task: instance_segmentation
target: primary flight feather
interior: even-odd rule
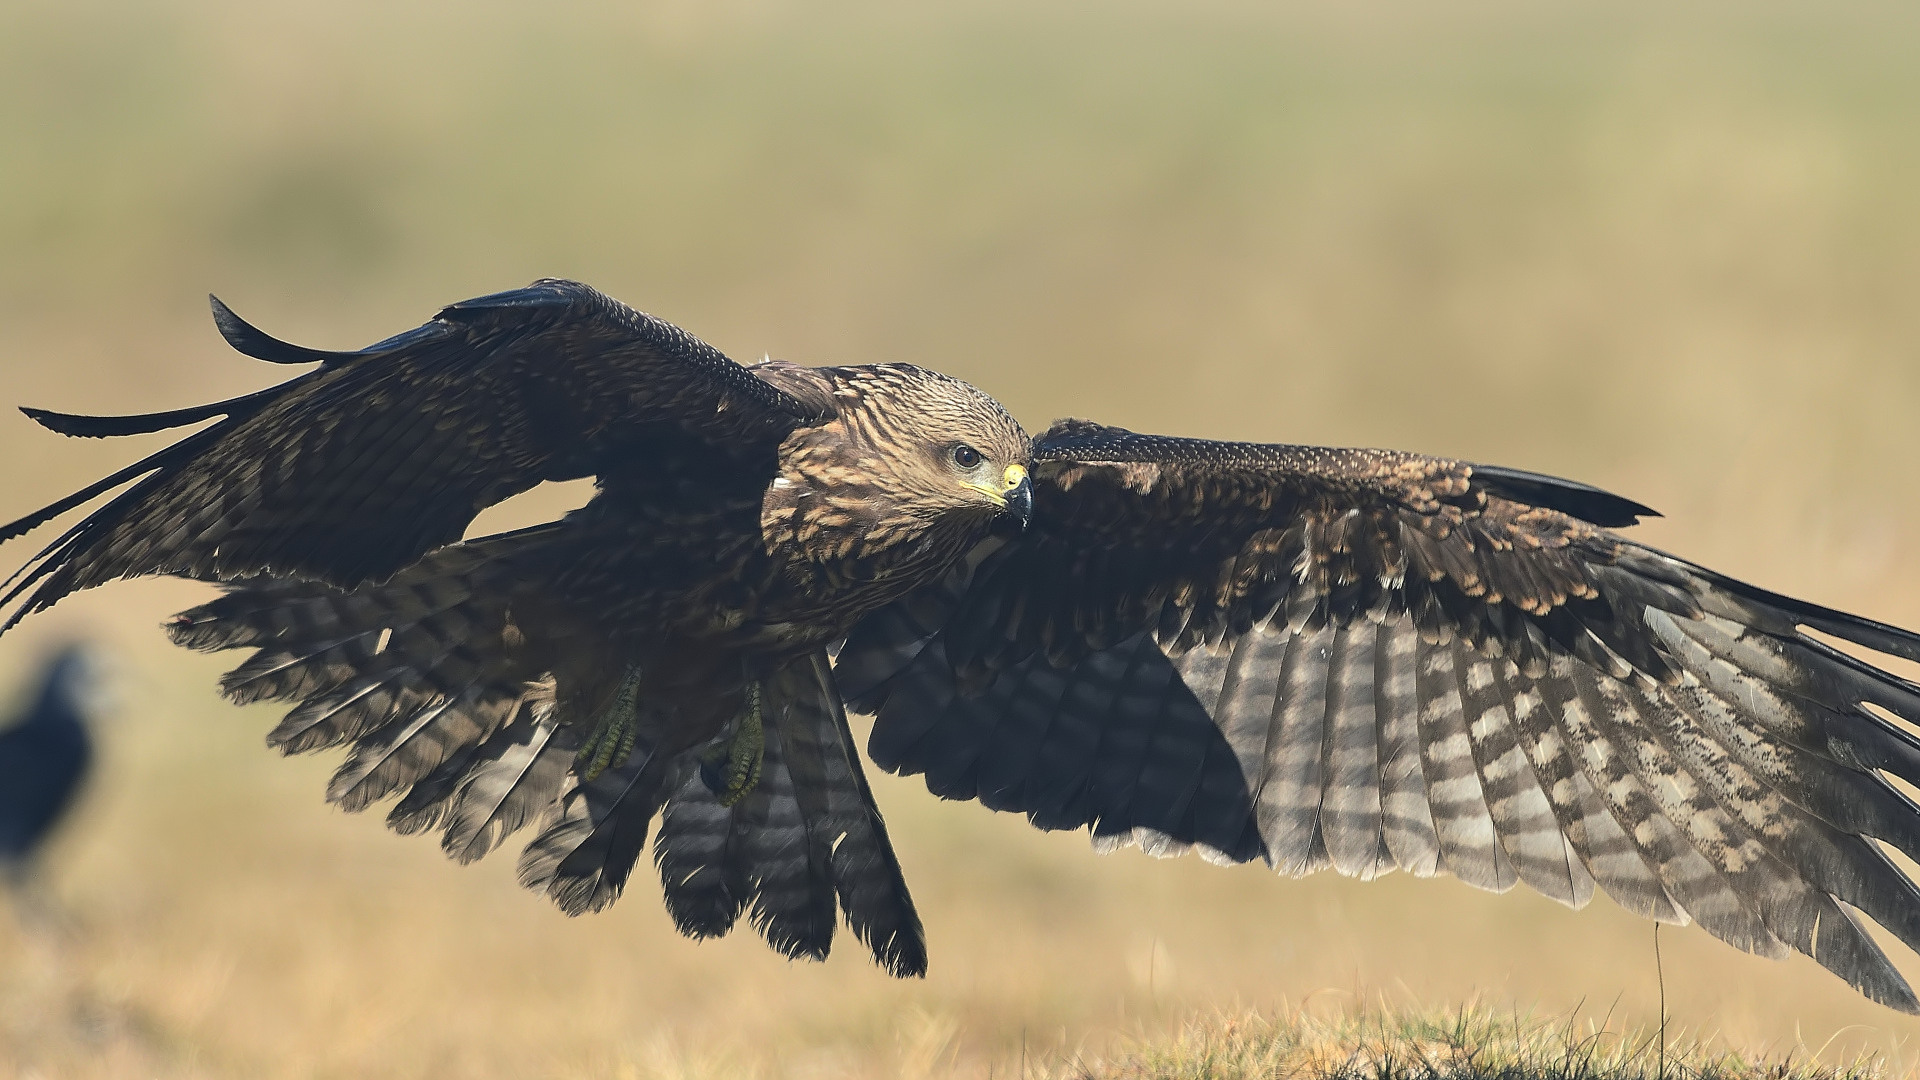
[[[244,354],[313,368],[278,387],[208,406],[132,418],[28,413],[63,434],[108,437],[214,420],[177,444],[1,530],[10,539],[109,491],[124,489],[29,561],[11,584],[9,624],[73,591],[131,575],[172,574],[223,583],[225,594],[168,625],[183,646],[256,650],[222,685],[233,700],[294,703],[269,740],[287,752],[347,746],[327,797],[354,811],[391,797],[395,829],[440,832],[449,855],[471,861],[526,827],[520,878],[576,914],[614,901],[650,839],[670,913],[689,935],[725,934],[743,915],[788,956],[825,956],[840,916],[893,973],[925,970],[922,928],[862,772],[846,711],[875,715],[868,756],[886,770],[924,775],[933,793],[1024,813],[1040,828],[1089,828],[1097,845],[1268,863],[1284,873],[1447,873],[1496,892],[1521,882],[1577,908],[1599,889],[1648,918],[1690,922],[1751,953],[1805,952],[1874,1000],[1914,1013],[1920,1002],[1863,927],[1864,917],[1920,948],[1920,890],[1886,851],[1920,857],[1920,811],[1892,782],[1920,783],[1920,689],[1808,632],[1919,660],[1920,635],[1748,586],[1609,533],[1652,511],[1594,488],[1531,473],[1403,453],[1178,440],[1067,420],[1030,439],[999,404],[968,384],[910,366],[740,366],[686,333],[573,282],[552,281],[451,306],[426,325],[357,352],[323,353],[276,341],[214,304],[220,331]],[[558,522],[461,541],[479,511],[541,482],[596,476],[595,498]]]

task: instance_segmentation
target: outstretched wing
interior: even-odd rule
[[[33,419],[63,434],[94,437],[151,432],[220,417],[218,422],[112,476],[0,529],[3,542],[130,481],[133,486],[59,537],[22,571],[1,604],[32,592],[6,625],[73,592],[122,577],[161,573],[218,578],[271,574],[318,578],[344,587],[388,576],[426,551],[457,540],[479,510],[541,483],[645,466],[647,458],[693,441],[706,453],[751,454],[824,415],[824,401],[803,400],[685,332],[578,283],[545,279],[529,287],[454,304],[417,329],[355,352],[320,352],[276,341],[214,301],[215,321],[236,350],[271,362],[320,366],[278,386],[229,401],[167,413],[101,418],[26,410]],[[789,369],[774,364],[761,372],[776,380]]]
[[[882,768],[925,775],[934,793],[1025,813],[1041,828],[1089,827],[1102,847],[1135,842],[1160,855],[1192,849],[1229,862],[1261,858],[1295,876],[1328,867],[1363,879],[1398,868],[1502,891],[1520,881],[1577,908],[1599,887],[1630,909],[1669,922],[1691,921],[1756,954],[1808,953],[1873,999],[1912,1013],[1920,1003],[1854,917],[1858,911],[1920,948],[1920,893],[1875,842],[1920,858],[1920,811],[1882,775],[1920,783],[1920,688],[1828,646],[1808,629],[1907,659],[1920,659],[1920,636],[1754,588],[1601,531],[1651,511],[1594,489],[1531,474],[1387,452],[1237,445],[1153,437],[1066,421],[1036,440],[1034,526],[1021,538],[981,548],[944,582],[867,618],[839,653],[837,677],[854,707],[877,715],[869,752]]]

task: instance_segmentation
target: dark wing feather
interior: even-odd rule
[[[1474,465],[1471,471],[1475,484],[1489,493],[1514,502],[1560,511],[1593,524],[1609,528],[1625,527],[1638,524],[1641,518],[1661,516],[1657,511],[1638,503],[1591,486],[1541,474],[1501,467]]]
[[[423,326],[356,352],[321,352],[281,342],[250,326],[215,300],[216,322],[236,350],[277,363],[321,365],[277,387],[212,405],[133,417],[96,418],[29,410],[28,415],[57,432],[82,436],[133,435],[220,417],[214,424],[84,490],[1,528],[0,540],[10,539],[130,480],[134,485],[59,537],[20,572],[4,602],[26,597],[7,624],[72,592],[116,578],[161,573],[226,579],[267,573],[316,578],[344,587],[388,576],[427,550],[457,540],[479,510],[537,484],[618,470],[631,447],[686,439],[707,452],[751,453],[822,417],[823,402],[802,399],[806,392],[777,364],[758,375],[681,330],[576,283],[548,279],[523,289],[453,304]]]
[[[641,739],[631,755],[590,780],[580,773],[583,719],[559,701],[555,678],[509,638],[547,641],[555,631],[518,602],[517,585],[551,595],[550,567],[567,564],[569,521],[440,548],[384,583],[343,591],[315,582],[254,582],[230,587],[225,596],[178,616],[168,627],[176,643],[204,650],[252,648],[253,656],[225,677],[222,689],[235,701],[285,700],[293,706],[268,741],[290,754],[346,744],[350,753],[329,784],[327,798],[352,812],[400,795],[387,820],[401,833],[440,830],[446,854],[463,863],[483,857],[523,827],[536,830],[520,859],[520,879],[573,914],[599,910],[619,898],[658,818],[653,848],[669,910],[684,933],[697,937],[724,935],[744,912],[770,943],[788,956],[820,958],[829,952],[839,912],[882,965],[897,976],[924,974],[927,956],[920,922],[866,780],[824,654],[803,656],[773,671],[764,684],[765,751],[762,780],[734,807],[722,807],[702,772],[716,742],[664,751]],[[617,657],[588,656],[598,667],[617,667]]]
[[[836,905],[879,964],[897,976],[923,976],[928,962],[921,924],[866,780],[824,654],[814,654],[779,668],[765,687],[766,740],[760,782],[733,808],[722,807],[709,786],[695,777],[667,804],[654,850],[669,910],[683,932],[698,939],[726,933],[744,910],[771,946],[791,957],[825,958],[835,931]]]
[[[1595,523],[1623,523],[1646,508],[1579,484],[1399,453],[1205,443],[1065,421],[1035,442],[1033,526],[1020,538],[986,544],[943,581],[867,618],[838,655],[840,681],[854,707],[877,714],[870,751],[883,768],[925,773],[934,792],[1028,814],[1042,828],[1090,827],[1101,847],[1133,841],[1160,855],[1196,848],[1217,859],[1263,858],[1285,873],[1445,872],[1497,891],[1522,882],[1577,908],[1598,888],[1649,918],[1699,924],[1737,947],[1767,955],[1806,952],[1875,1000],[1912,1012],[1920,1003],[1856,918],[1862,913],[1911,947],[1920,946],[1920,891],[1878,845],[1920,857],[1920,811],[1888,778],[1920,783],[1920,743],[1903,724],[1920,723],[1920,688],[1803,633],[1804,626],[1895,656],[1920,657],[1920,635],[1765,592],[1601,531]]]

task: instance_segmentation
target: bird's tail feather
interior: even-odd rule
[[[879,963],[897,976],[923,975],[927,961],[921,925],[865,778],[823,655],[800,658],[778,669],[763,682],[762,705],[765,738],[760,781],[739,803],[724,807],[698,766],[715,748],[699,747],[666,764],[629,765],[626,777],[584,785],[568,792],[564,813],[529,847],[521,863],[522,883],[550,894],[567,910],[597,910],[617,898],[644,839],[647,819],[661,816],[653,853],[670,913],[683,933],[698,938],[724,935],[744,913],[771,946],[789,957],[824,958],[830,949],[839,910]]]
[[[545,893],[567,914],[576,915],[602,910],[619,898],[645,844],[653,818],[660,812],[675,782],[684,780],[689,759],[656,755],[643,745],[623,764],[608,768],[590,781],[575,774],[563,784],[556,814],[522,852],[518,878],[523,886]]]

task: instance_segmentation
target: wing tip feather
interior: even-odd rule
[[[1619,528],[1639,524],[1641,519],[1663,517],[1658,511],[1638,502],[1586,484],[1519,469],[1473,464],[1471,477],[1492,494],[1564,513],[1603,528]]]
[[[247,322],[216,296],[209,294],[209,302],[216,327],[225,341],[233,348],[244,355],[270,363],[293,365],[326,362],[337,354],[296,345],[276,338]]]

